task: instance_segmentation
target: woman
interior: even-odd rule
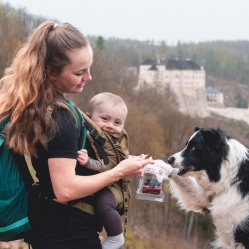
[[[78,131],[75,118],[68,109],[61,107],[58,103],[66,100],[65,93],[81,93],[86,82],[91,80],[90,68],[93,60],[93,53],[89,42],[76,28],[69,24],[58,24],[48,21],[41,24],[33,33],[15,57],[11,65],[6,71],[4,76],[1,80],[0,101],[0,120],[11,115],[11,122],[6,131],[6,141],[9,147],[21,155],[30,154],[40,184],[38,204],[39,212],[34,214],[35,206],[34,201],[30,206],[30,213],[29,217],[33,230],[32,235],[29,239],[33,249],[53,249],[82,248],[97,249],[101,248],[98,232],[99,225],[95,215],[83,208],[78,208],[80,202],[74,201],[86,197],[91,199],[91,195],[110,184],[124,177],[130,177],[141,173],[142,168],[149,163],[153,163],[153,159],[145,159],[144,155],[127,159],[118,164],[114,169],[99,174],[88,176],[76,175],[75,170],[77,162],[78,140]],[[45,149],[40,141],[44,134],[47,140],[47,149]],[[48,107],[53,108],[51,118],[47,119]]]

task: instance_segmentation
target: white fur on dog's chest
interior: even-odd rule
[[[249,215],[249,202],[248,198],[246,198],[242,199],[239,195],[235,196],[234,193],[229,193],[231,190],[231,188],[228,192],[228,196],[231,198],[227,198],[227,194],[226,196],[218,196],[214,197],[210,206],[210,210],[214,223],[218,222],[223,224],[216,224],[217,228],[221,225],[221,227],[225,227],[223,226],[228,223],[232,223],[233,225],[234,226],[238,224],[248,215]]]

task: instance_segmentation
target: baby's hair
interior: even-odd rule
[[[113,106],[119,105],[117,106],[119,106],[125,111],[126,115],[128,114],[128,110],[127,106],[124,101],[120,96],[108,92],[104,92],[96,95],[89,101],[88,109],[88,113],[91,114],[94,110],[94,109],[103,103],[107,102],[113,104]]]

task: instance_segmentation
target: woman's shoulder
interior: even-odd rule
[[[62,107],[58,107],[60,108],[55,108],[52,113],[52,118],[54,122],[55,120],[56,125],[60,132],[66,131],[64,132],[68,133],[72,133],[71,132],[76,130],[77,128],[77,122],[76,118],[73,113],[69,110]]]

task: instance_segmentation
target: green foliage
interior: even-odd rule
[[[236,107],[239,108],[248,108],[248,101],[244,99],[241,95],[241,94],[238,93],[235,97],[236,103]]]
[[[226,42],[203,42],[195,44],[194,43],[180,44],[174,49],[172,49],[171,57],[175,58],[179,56],[179,48],[183,58],[188,58],[192,59],[205,68],[207,74],[225,79],[239,83],[242,83],[243,78],[248,70],[248,57],[249,55],[248,50],[245,54],[239,47],[233,48],[226,46]],[[249,84],[249,80],[245,83]],[[248,46],[249,48],[249,42],[247,42]]]
[[[99,36],[96,41],[96,48],[100,50],[103,50],[105,46],[104,43],[104,38],[101,36]]]

